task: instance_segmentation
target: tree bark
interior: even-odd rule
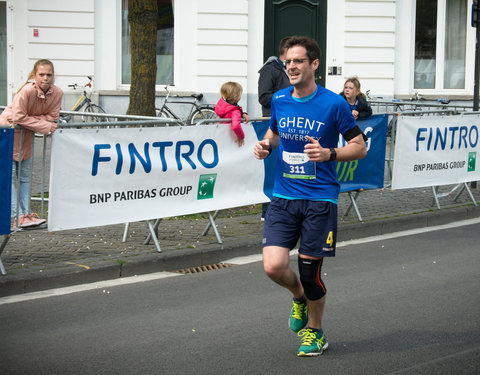
[[[128,9],[128,19],[130,27],[131,69],[130,103],[126,114],[137,115],[155,116],[155,99],[156,67],[156,55],[157,21],[158,15],[157,0],[129,0]]]

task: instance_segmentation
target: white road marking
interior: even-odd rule
[[[480,223],[480,218],[474,218],[450,223],[436,226],[426,227],[402,231],[391,233],[375,236],[367,237],[360,239],[354,240],[344,241],[337,243],[337,247],[340,247],[379,241],[396,238],[419,234],[441,230],[454,228],[464,226],[472,225]]]
[[[53,289],[10,296],[0,298],[0,305],[12,303],[20,302],[49,297],[65,295],[80,292],[98,289],[104,289],[112,287],[137,283],[161,279],[176,276],[180,276],[183,274],[168,272],[159,272],[148,274],[116,279],[97,282]],[[108,292],[105,289],[104,292]]]
[[[474,219],[464,220],[442,225],[421,228],[402,231],[358,239],[338,242],[335,247],[339,248],[352,245],[356,245],[373,242],[414,235],[429,232],[453,228],[463,226],[472,225],[480,223],[480,218],[476,218]],[[226,263],[241,265],[256,262],[262,260],[262,254],[255,254],[249,256],[232,258],[223,262]],[[291,250],[290,255],[298,255],[298,248]]]
[[[181,276],[182,274],[167,272],[158,272],[149,274],[141,275],[98,282],[54,289],[11,296],[4,297],[0,298],[0,305],[44,298],[48,297],[65,295],[89,290],[102,289],[116,286],[125,285],[161,279],[176,276]],[[473,225],[480,223],[480,218],[475,218],[442,225],[408,230],[354,240],[344,241],[337,243],[337,248],[353,245],[368,243],[418,234],[463,226]],[[257,254],[248,256],[232,258],[221,262],[239,265],[247,264],[257,262],[262,260],[262,254]],[[298,255],[298,248],[290,251],[290,255]]]

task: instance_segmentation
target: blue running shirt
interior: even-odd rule
[[[304,146],[308,142],[306,135],[318,140],[323,148],[337,147],[340,133],[343,134],[357,125],[346,100],[339,95],[317,84],[317,90],[310,97],[298,99],[292,96],[293,87],[280,90],[272,97],[270,128],[273,132],[279,134],[278,160],[273,195],[281,198],[290,199],[325,200],[336,202],[340,188],[337,178],[335,162],[310,162],[304,153]]]

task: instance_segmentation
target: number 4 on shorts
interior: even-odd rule
[[[330,231],[326,240],[326,244],[328,244],[331,248],[333,245],[334,238],[333,235],[333,231]]]

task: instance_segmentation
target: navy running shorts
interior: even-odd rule
[[[265,219],[263,237],[263,247],[270,246],[278,246],[290,249],[294,249],[300,237],[299,253],[317,257],[330,257],[335,256],[337,225],[337,205],[328,201],[291,200],[275,197],[273,197],[268,209]]]

